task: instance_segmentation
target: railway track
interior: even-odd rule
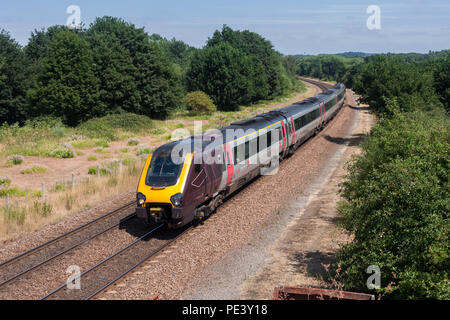
[[[73,281],[79,280],[80,288],[69,288],[68,284],[64,283],[41,298],[41,300],[89,300],[105,290],[107,288],[166,247],[190,229],[193,227],[191,226],[180,229],[174,230],[163,229],[163,225],[158,225],[134,241],[119,250],[110,256],[74,278]]]
[[[302,77],[299,77],[299,79],[305,82],[311,83],[312,84],[320,88],[323,92],[326,91],[332,87],[332,85],[324,83],[323,82],[311,79]]]
[[[134,208],[135,202],[133,201],[124,205],[82,225],[25,252],[12,258],[0,263],[0,287],[24,276],[31,271],[48,263],[58,257],[74,249],[104,233],[116,227],[120,224],[135,217]]]

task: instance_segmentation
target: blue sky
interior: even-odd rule
[[[157,33],[167,38],[175,37],[197,47],[202,47],[215,30],[226,24],[235,29],[248,29],[258,33],[271,40],[276,50],[284,54],[303,54],[334,53],[347,51],[382,52],[424,52],[450,49],[450,0],[409,1],[351,0],[334,1],[330,0],[311,1],[289,0],[268,1],[260,0],[191,0],[187,1],[157,0],[130,0],[126,1],[84,0],[41,0],[37,1],[11,0],[2,0],[0,7],[0,28],[6,29],[22,45],[26,44],[32,30],[57,24],[65,24],[68,16],[65,9],[70,5],[78,5],[81,9],[81,20],[87,26],[97,17],[107,15],[120,17],[140,27],[144,27],[148,33]],[[370,5],[378,5],[381,10],[381,30],[369,30],[366,26],[367,15],[366,8]]]

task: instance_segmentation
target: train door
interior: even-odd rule
[[[192,197],[194,201],[198,201],[203,199],[206,193],[206,181],[207,175],[204,167],[202,163],[198,163],[196,164],[194,163],[191,182]]]
[[[283,119],[281,122],[282,144],[281,146],[280,144],[281,150],[282,151],[284,151],[286,147],[287,143],[287,139],[285,122]]]
[[[293,116],[291,116],[290,119],[291,126],[292,136],[290,145],[291,144],[295,143],[295,128]]]
[[[231,146],[227,143],[224,144],[225,157],[224,162],[225,160],[227,171],[227,177],[226,184],[230,184],[232,181],[234,170],[233,159],[230,147]]]

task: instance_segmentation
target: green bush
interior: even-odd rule
[[[19,164],[23,163],[24,159],[24,157],[20,155],[12,155],[7,158],[7,166],[19,165]]]
[[[0,197],[6,197],[6,195],[8,195],[12,197],[16,196],[20,197],[21,196],[25,196],[26,192],[16,187],[9,187],[7,186],[1,189],[0,190]]]
[[[394,115],[392,119],[385,119],[376,125],[362,147],[364,153],[355,157],[349,166],[349,173],[343,185],[342,195],[346,201],[340,204],[340,212],[343,217],[343,226],[354,235],[354,241],[342,246],[338,254],[339,265],[342,269],[340,274],[346,290],[357,290],[366,291],[366,268],[371,265],[378,265],[381,270],[381,292],[393,298],[412,299],[450,299],[449,273],[450,269],[450,233],[448,215],[450,205],[448,177],[450,144],[448,116],[436,110],[436,114],[418,112]]]
[[[100,175],[102,176],[111,174],[111,170],[108,168],[100,167]],[[97,175],[98,168],[97,166],[93,166],[88,169],[88,174],[91,175]]]
[[[118,130],[134,133],[145,133],[154,128],[154,125],[151,119],[144,115],[139,115],[131,113],[121,113],[119,114],[113,114],[98,118],[93,118],[78,126],[77,129],[82,134],[91,138],[103,138],[109,140],[117,140],[119,137]]]
[[[216,111],[216,107],[213,102],[211,98],[205,93],[201,91],[196,91],[188,93],[185,97],[185,101],[187,105],[188,109],[192,115],[197,115],[210,114]]]
[[[47,153],[47,156],[55,158],[73,158],[74,156],[74,152],[68,147],[64,145],[58,145],[52,150]]]
[[[47,168],[42,167],[38,166],[32,166],[32,167],[25,169],[21,171],[21,174],[28,174],[43,173],[47,172]]]

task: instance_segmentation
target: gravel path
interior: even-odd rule
[[[256,240],[263,237],[262,230],[271,226],[278,226],[282,231],[284,223],[294,216],[280,214],[284,207],[294,197],[303,194],[305,202],[309,193],[320,185],[330,171],[336,166],[339,156],[335,156],[344,146],[336,141],[350,135],[352,130],[358,123],[360,110],[354,108],[344,107],[337,116],[320,134],[303,145],[292,157],[281,163],[279,173],[273,176],[263,176],[253,182],[218,209],[217,213],[160,254],[143,265],[97,298],[102,299],[149,299],[156,296],[162,299],[199,298],[239,298],[238,286],[258,269],[259,265],[268,255],[265,251],[265,247],[258,247]],[[265,233],[271,241],[275,240],[278,234],[275,232],[271,234]],[[236,252],[242,252],[241,261],[232,259],[238,258]],[[202,279],[206,278],[209,285],[202,285]],[[210,269],[221,271],[209,273]],[[222,268],[213,269],[218,266]]]

